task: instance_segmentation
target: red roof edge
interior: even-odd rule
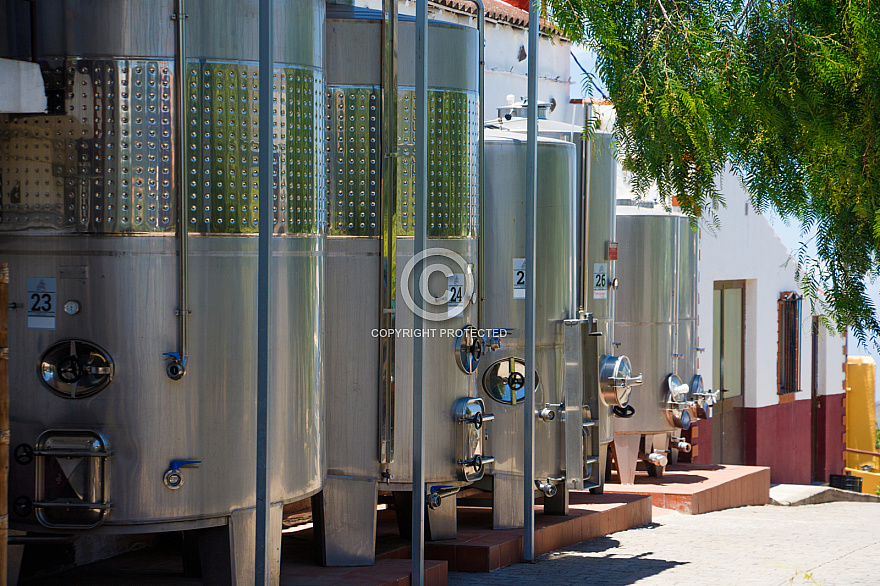
[[[529,20],[529,14],[527,10],[522,10],[511,3],[523,3],[527,5],[528,0],[483,0],[486,18],[511,25],[516,27],[527,28]],[[476,4],[467,0],[431,0],[431,3],[449,8],[453,10],[471,14],[476,14]],[[558,34],[558,30],[546,19],[541,18],[540,23],[542,32]]]

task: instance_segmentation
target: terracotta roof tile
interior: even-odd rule
[[[514,26],[524,28],[528,27],[529,16],[528,12],[501,0],[483,0],[485,15],[487,19],[505,23]],[[472,14],[476,12],[476,4],[467,0],[431,0],[433,4],[441,5],[454,10]],[[558,33],[554,27],[545,19],[541,19],[541,31]]]

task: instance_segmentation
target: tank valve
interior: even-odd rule
[[[542,421],[548,422],[552,421],[556,418],[556,414],[555,410],[549,408],[549,407],[545,407],[539,411],[537,415]]]
[[[513,332],[515,330],[508,328],[498,328],[489,330],[482,336],[483,344],[487,350],[492,351],[500,349],[502,344],[502,338],[506,337],[508,334]]]
[[[175,460],[170,463],[169,468],[165,473],[162,480],[168,489],[175,490],[179,489],[184,484],[184,477],[181,471],[182,468],[192,468],[197,467],[202,461],[192,460]]]
[[[386,484],[390,484],[390,481],[393,480],[394,476],[391,472],[389,468],[386,468],[382,470],[381,475],[382,479]]]
[[[477,454],[471,458],[464,460],[458,460],[457,463],[459,465],[473,468],[477,474],[481,474],[482,471],[485,464],[494,463],[495,458],[491,456],[485,456]]]
[[[470,416],[463,416],[458,418],[459,423],[470,423],[474,425],[474,428],[478,430],[482,428],[484,422],[488,422],[494,420],[494,414],[490,414],[477,411],[476,413]]]
[[[666,456],[661,453],[655,452],[648,455],[648,461],[656,466],[664,467],[668,464],[668,460]]]
[[[557,487],[553,484],[549,480],[543,481],[539,480],[535,480],[536,487],[544,493],[545,497],[551,498],[555,496],[557,492]]]
[[[34,459],[35,454],[33,449],[29,444],[23,443],[16,446],[13,452],[13,457],[16,462],[21,465],[26,465],[31,463]]]
[[[478,330],[474,326],[468,325],[461,329],[461,333],[456,340],[456,347],[455,356],[456,362],[460,369],[466,374],[472,374],[476,371],[483,352],[483,339],[479,334]]]
[[[166,357],[166,375],[172,380],[180,380],[185,375],[187,359],[186,357],[177,352],[169,352],[162,355]]]
[[[677,439],[673,438],[672,445],[673,448],[686,453],[690,453],[692,450],[692,446],[686,441],[682,439]]]
[[[426,504],[430,509],[434,510],[440,507],[442,503],[442,499],[457,494],[461,488],[445,485],[439,485],[437,486],[432,486],[428,495],[426,495]]]

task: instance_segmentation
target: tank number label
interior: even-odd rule
[[[27,278],[27,309],[28,329],[56,330],[56,278]]]
[[[606,299],[608,294],[607,271],[607,263],[594,263],[593,267],[593,280],[592,295],[593,299]]]
[[[449,299],[448,303],[449,313],[457,315],[460,312],[452,312],[454,308],[464,307],[469,300],[464,297],[466,290],[465,274],[455,273],[448,276],[448,283]]]
[[[513,258],[513,299],[525,299],[526,295],[526,258]]]

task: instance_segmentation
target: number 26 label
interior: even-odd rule
[[[592,295],[593,299],[606,299],[608,294],[607,271],[607,263],[593,263],[593,280]]]

